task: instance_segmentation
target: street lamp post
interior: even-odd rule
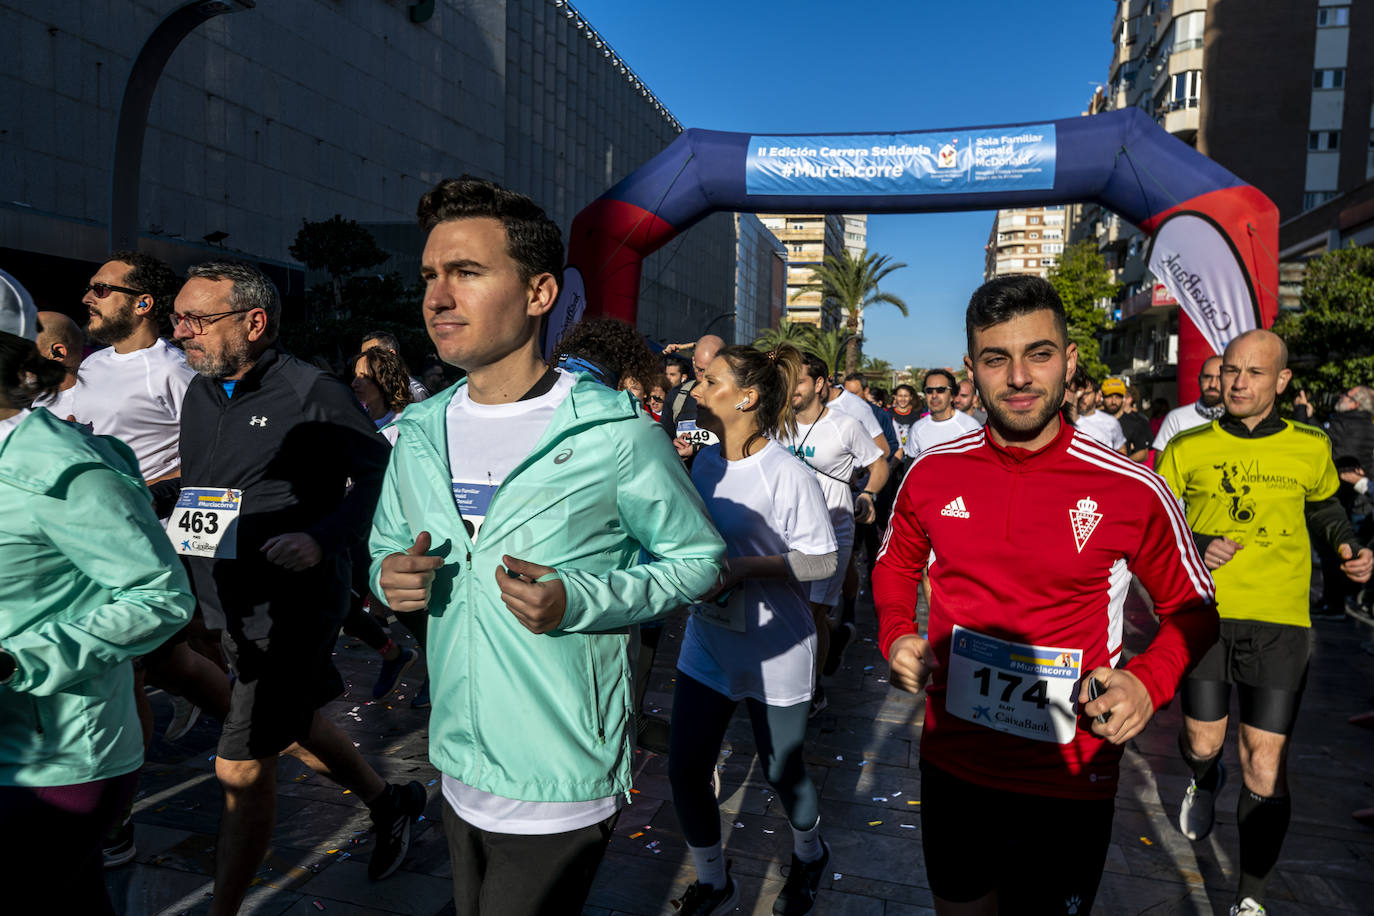
[[[702,332],[702,336],[709,332],[710,328],[720,321],[726,318],[733,318],[735,314],[734,310],[722,313],[712,318],[705,327]]]
[[[157,83],[170,56],[185,37],[202,23],[216,16],[254,8],[256,0],[192,0],[169,13],[150,34],[133,63],[122,97],[115,135],[111,177],[109,239],[111,251],[136,247],[142,158],[148,113]]]

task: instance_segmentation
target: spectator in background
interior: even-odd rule
[[[401,358],[393,351],[374,346],[353,357],[349,362],[351,372],[350,387],[372,421],[393,446],[396,440],[395,428],[384,429],[413,399],[411,379]]]
[[[59,363],[64,368],[64,375],[56,393],[36,399],[34,403],[47,409],[60,419],[64,420],[71,416],[78,383],[78,369],[82,361],[84,337],[78,325],[65,313],[41,310],[38,315],[38,332],[37,345],[41,356]]]
[[[659,373],[649,390],[646,400],[646,406],[651,417],[656,422],[660,422],[667,393],[672,387],[666,374]]]
[[[916,390],[913,386],[904,383],[898,385],[894,392],[894,403],[890,414],[898,442],[898,448],[894,455],[895,461],[904,462],[909,458],[907,450],[911,431],[920,415]]]
[[[1357,386],[1349,389],[1340,396],[1330,417],[1322,425],[1331,439],[1333,458],[1351,457],[1357,460],[1367,477],[1374,476],[1374,390],[1367,386]],[[1294,418],[1297,422],[1314,423],[1310,402],[1304,389],[1295,399]]]
[[[667,356],[664,361],[664,373],[668,382],[668,387],[664,393],[683,384],[691,377],[691,362],[682,357],[674,356]]]
[[[1138,389],[1128,388],[1122,378],[1110,377],[1101,384],[1102,401],[1102,412],[1118,421],[1125,440],[1125,453],[1131,460],[1142,463],[1147,460],[1152,440],[1148,420],[1136,411],[1134,406],[1138,401],[1139,394]]]
[[[979,406],[978,393],[972,380],[968,378],[958,381],[958,389],[954,403],[955,409],[967,414],[977,420],[980,425],[985,425],[987,421],[987,413]]]
[[[1097,441],[1124,454],[1127,447],[1126,439],[1118,420],[1097,406],[1101,389],[1098,383],[1085,373],[1080,376],[1076,372],[1075,379],[1077,386],[1071,391],[1076,407],[1076,415],[1073,422],[1075,427]],[[1120,387],[1124,394],[1124,384]]]
[[[696,400],[689,395],[701,380],[707,368],[725,343],[723,339],[713,334],[706,334],[697,340],[693,348],[692,363],[694,378],[680,383],[668,393],[659,424],[670,437],[680,457],[689,461],[701,447],[718,441],[714,433],[708,430],[698,428],[696,421]]]
[[[1207,358],[1200,368],[1198,377],[1199,397],[1197,401],[1174,409],[1166,415],[1154,439],[1153,448],[1158,453],[1162,453],[1165,447],[1173,437],[1184,430],[1203,425],[1219,418],[1226,412],[1222,399],[1221,374],[1222,359],[1220,355]]]
[[[407,376],[412,402],[423,401],[431,395],[431,390],[420,380],[409,374],[409,369],[405,366],[404,359],[401,355],[399,341],[393,334],[385,331],[373,331],[365,336],[360,346],[360,351],[365,352],[374,348],[379,348],[389,351],[394,354],[401,360],[402,366]]]

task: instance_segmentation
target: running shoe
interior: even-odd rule
[[[812,698],[809,714],[809,718],[814,718],[828,707],[828,700],[823,686],[817,685]]]
[[[1246,897],[1239,902],[1231,906],[1229,912],[1229,916],[1263,916],[1267,912],[1265,907],[1251,897]]]
[[[689,886],[682,898],[672,901],[676,909],[675,916],[711,916],[728,913],[735,909],[739,902],[738,887],[730,875],[731,861],[726,862],[726,885],[718,889],[710,885],[705,885],[698,881]]]
[[[855,624],[851,622],[844,622],[832,631],[827,657],[824,664],[822,673],[826,676],[831,676],[840,668],[845,650],[853,641],[856,634]]]
[[[823,855],[816,861],[804,864],[794,853],[786,878],[786,883],[776,899],[773,908],[774,916],[808,916],[814,911],[816,896],[830,858],[830,848],[822,839]]]
[[[133,860],[137,854],[137,849],[135,844],[134,825],[131,819],[125,821],[116,831],[106,837],[103,846],[103,864],[106,869],[119,867]]]
[[[667,754],[669,750],[669,736],[670,730],[669,723],[661,717],[640,713],[637,719],[637,742],[640,747],[661,754]]]
[[[173,716],[164,734],[165,739],[169,741],[177,741],[186,735],[195,724],[201,713],[200,707],[181,697],[172,696]]]
[[[424,786],[417,780],[404,785],[390,783],[385,790],[386,800],[371,814],[377,839],[368,867],[369,879],[380,880],[388,877],[398,869],[405,857],[409,847],[412,827],[424,810],[427,800]]]
[[[1179,818],[1179,826],[1182,833],[1191,840],[1201,840],[1209,834],[1213,826],[1215,799],[1225,782],[1225,769],[1219,760],[1216,765],[1218,774],[1216,787],[1209,791],[1198,786],[1195,778],[1191,780],[1180,809]]]
[[[428,709],[431,707],[430,690],[430,684],[427,677],[422,683],[413,696],[411,704],[412,708],[419,709]]]
[[[390,694],[395,688],[401,677],[415,662],[419,656],[418,650],[401,649],[396,658],[389,661],[383,660],[379,674],[372,691],[372,699],[380,700]]]

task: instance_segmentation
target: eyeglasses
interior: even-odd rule
[[[923,390],[926,395],[949,392],[951,390],[949,386],[933,386],[931,387],[925,387]]]
[[[146,295],[144,291],[134,289],[105,283],[91,283],[86,286],[84,293],[94,292],[97,299],[104,299],[108,297],[112,291],[116,291],[131,295],[137,296]]]
[[[204,333],[204,327],[231,315],[246,313],[255,309],[251,307],[216,313],[201,315],[173,312],[170,316],[173,328],[179,327],[182,323],[186,323],[194,336],[198,336]]]

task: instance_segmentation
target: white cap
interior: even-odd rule
[[[4,332],[32,341],[36,341],[38,324],[36,308],[31,296],[24,286],[7,272],[0,270],[0,332]]]

